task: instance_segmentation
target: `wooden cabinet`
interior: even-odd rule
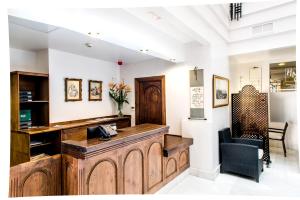
[[[9,196],[12,197],[35,196],[61,195],[61,154],[57,155],[35,161],[29,162],[24,163],[10,168],[10,187]]]
[[[31,161],[33,159],[38,158],[35,156],[49,156],[62,153],[61,152],[60,147],[60,131],[52,131],[43,133],[43,132],[35,134],[28,134],[15,131],[11,131],[11,166],[14,166],[18,164]]]
[[[21,128],[20,117],[20,113],[22,110],[26,110],[30,112],[31,118],[30,122],[32,127],[41,126],[49,126],[49,85],[48,74],[39,73],[25,72],[16,71],[11,73],[11,130],[18,130]],[[22,96],[21,92],[29,92],[30,98]]]

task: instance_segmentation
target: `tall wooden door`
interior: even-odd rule
[[[136,125],[146,123],[160,124],[164,125],[166,124],[165,103],[165,76],[153,76],[155,77],[135,78],[135,98],[136,114]]]

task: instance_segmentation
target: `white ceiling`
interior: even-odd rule
[[[142,53],[138,51],[134,51],[96,38],[63,28],[52,26],[42,23],[35,22],[14,17],[9,17],[9,31],[10,47],[15,48],[32,51],[36,51],[47,48],[51,48],[98,59],[100,59],[112,62],[116,62],[120,59],[125,63],[133,63],[142,61],[147,60],[153,58],[152,56]],[[94,46],[91,48],[86,47],[85,43],[90,43]]]
[[[242,53],[247,49],[252,52],[259,51],[260,39],[270,38],[277,36],[286,39],[275,47],[270,44],[270,48],[283,47],[291,34],[296,32],[295,24],[296,18],[295,0],[274,1],[262,2],[243,3],[243,9],[246,13],[240,20],[231,22],[229,18],[229,4],[197,5],[176,6],[166,7],[128,8],[64,9],[9,9],[10,21],[16,25],[10,25],[11,46],[33,49],[45,47],[55,48],[87,56],[113,61],[122,58],[128,63],[141,61],[155,57],[174,62],[185,62],[186,44],[193,42],[202,45],[215,45],[227,43],[230,55]],[[273,28],[270,32],[253,35],[251,27],[270,22],[274,22]],[[18,20],[10,20],[13,17],[35,21],[30,23],[26,22],[22,25],[35,30],[27,30],[23,27],[18,27]],[[86,35],[89,31],[100,32],[100,39],[92,39]],[[83,44],[90,41],[94,43],[94,48],[87,49]],[[140,49],[149,49],[143,55]],[[33,25],[37,22],[43,23],[39,25]],[[251,44],[251,48],[243,43]],[[55,30],[55,27],[62,27]],[[48,29],[52,30],[47,34]]]
[[[292,47],[282,48],[256,52],[252,53],[243,54],[231,56],[229,57],[231,65],[232,64],[253,63],[258,62],[265,61],[267,60],[268,61],[272,59],[272,58],[283,57],[289,57],[284,55],[295,55],[296,49],[296,47],[294,46]]]

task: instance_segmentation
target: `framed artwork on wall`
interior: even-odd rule
[[[88,91],[89,95],[89,101],[102,101],[102,81],[89,80],[89,87]]]
[[[82,99],[82,79],[69,78],[65,78],[65,100],[66,102],[71,101],[81,101]]]
[[[221,107],[223,106],[227,106],[229,103],[229,79],[220,76],[214,75],[213,76],[213,108]]]

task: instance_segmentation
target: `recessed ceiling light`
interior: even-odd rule
[[[286,65],[284,64],[286,63],[280,63],[277,65],[282,66]]]
[[[93,47],[93,44],[91,43],[85,43],[85,46],[89,48]]]
[[[88,35],[95,38],[100,38],[100,33],[98,32],[88,32]]]
[[[161,20],[161,16],[160,16],[154,12],[152,11],[148,11],[147,13],[155,20]]]

